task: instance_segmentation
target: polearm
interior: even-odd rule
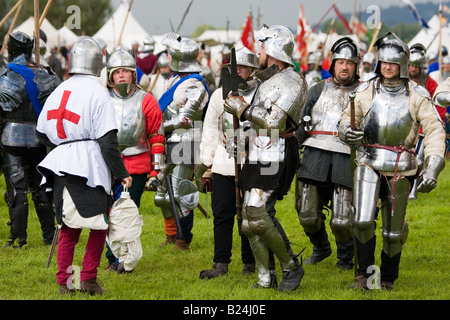
[[[440,1],[439,12],[439,46],[438,50],[439,56],[438,54],[439,72],[439,81],[441,81],[443,80],[442,69],[442,20],[443,16],[442,11],[442,0]]]
[[[193,2],[193,0],[191,0],[187,7],[183,16],[179,24],[177,30],[176,28],[176,33],[178,33],[181,27],[188,12]]]
[[[122,26],[122,27],[118,40],[116,47],[118,47],[120,44],[123,33],[128,17],[130,10],[131,12],[132,3],[133,5],[133,0],[131,0],[130,4],[129,4],[128,8],[123,25]]]
[[[49,10],[51,3],[52,5],[53,0],[48,0],[48,1],[39,20],[39,27],[41,27],[46,16]]]
[[[7,34],[5,35],[3,45],[1,50],[0,51],[0,56],[2,56],[7,47],[8,39],[9,41],[9,36],[11,33],[14,27],[19,14],[22,8],[22,7],[24,0],[19,0],[18,4],[20,5],[18,6],[10,26]]]
[[[350,103],[350,126],[352,130],[356,130],[355,111],[355,92],[352,91],[349,95]],[[356,164],[355,165],[356,154],[356,150],[353,148],[351,148],[350,160],[351,162],[351,180],[353,184],[354,173]],[[357,276],[358,266],[358,257],[357,253],[356,240],[354,236],[353,238],[354,262],[354,274],[355,278]]]
[[[34,33],[35,53],[35,64],[38,68],[40,65],[40,47],[39,18],[39,0],[34,0]]]
[[[222,67],[221,73],[222,81],[222,87],[223,99],[226,99],[230,90],[232,95],[237,96],[239,95],[238,89],[239,85],[248,86],[247,82],[237,74],[237,69],[236,56],[235,51],[235,47],[231,48],[230,67],[230,71],[226,68]],[[239,234],[242,235],[241,227],[242,219],[242,203],[241,190],[238,185],[238,181],[240,173],[240,165],[238,162],[238,156],[237,151],[234,155],[235,177],[235,185],[236,207],[236,218],[237,218]],[[238,140],[237,133],[239,129],[239,120],[237,116],[233,115],[234,143],[234,147],[237,148],[237,144]]]
[[[19,0],[11,9],[0,22],[0,27],[4,26],[3,25],[12,14],[17,10],[19,6],[21,6],[24,0]]]

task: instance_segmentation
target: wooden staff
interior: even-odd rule
[[[368,52],[372,52],[374,48],[373,49],[373,44],[374,44],[377,38],[378,34],[381,29],[383,23],[381,22],[380,21],[379,28],[375,28],[375,30],[373,34],[371,42],[369,47]]]
[[[133,0],[131,0],[130,4],[129,5],[128,10],[126,14],[124,22],[120,33],[116,47],[118,47],[120,44],[122,35],[126,24],[129,13],[131,9],[132,3],[133,5]]]
[[[39,27],[41,27],[44,20],[49,10],[51,3],[52,5],[53,0],[48,0],[48,1],[41,16],[39,20]]]
[[[10,26],[8,31],[6,35],[5,36],[2,48],[0,52],[0,55],[1,57],[6,49],[8,40],[9,40],[9,36],[11,33],[15,25],[17,19],[22,7],[23,3],[24,0],[20,0],[20,5],[17,9]]]
[[[35,65],[39,67],[40,63],[40,44],[39,21],[39,0],[34,0],[34,31],[35,51]]]
[[[0,22],[0,27],[4,26],[3,25],[7,20],[14,12],[23,2],[23,0],[19,0],[13,7]]]
[[[439,65],[439,81],[441,81],[443,80],[442,69],[442,16],[442,0],[439,9],[439,51],[438,61]]]

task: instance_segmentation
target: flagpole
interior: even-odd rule
[[[332,9],[333,9],[335,3],[333,3],[330,7],[320,19],[313,28],[312,31],[313,32],[315,33],[317,28],[325,17],[326,17],[331,10]]]

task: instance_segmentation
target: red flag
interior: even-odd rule
[[[298,49],[302,57],[306,57],[307,55],[307,45],[306,40],[309,35],[311,31],[311,29],[306,19],[304,12],[303,4],[301,4],[299,15],[297,31],[297,43]]]
[[[349,25],[344,16],[340,13],[335,4],[333,4],[332,7],[333,7],[336,14],[341,21],[347,29],[351,35],[353,32]]]
[[[247,16],[246,22],[241,36],[241,40],[244,46],[253,51],[254,39],[254,37],[252,25],[252,16],[250,12]]]
[[[354,14],[350,20],[350,26],[352,29],[354,34],[355,34],[359,37],[357,38],[361,38],[365,36],[367,32],[367,29],[363,23],[362,23]]]

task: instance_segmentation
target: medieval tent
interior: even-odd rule
[[[438,15],[434,15],[428,22],[429,29],[422,28],[416,35],[409,43],[408,45],[411,46],[414,44],[419,43],[423,45],[427,48],[427,54],[429,58],[436,57],[439,51],[439,19]],[[442,30],[441,34],[442,36],[441,43],[443,46],[449,46],[450,42],[450,25],[446,23],[442,25]],[[450,50],[450,48],[448,47],[446,49]]]
[[[45,17],[41,26],[42,31],[44,31],[47,37],[47,43],[46,41],[47,48],[50,48],[54,46],[57,46],[58,42],[58,31]],[[34,17],[30,17],[20,25],[13,29],[13,33],[17,31],[20,31],[25,33],[31,37],[35,36],[34,35]]]
[[[132,49],[132,44],[136,42],[142,45],[144,38],[150,36],[147,32],[137,21],[133,16],[131,11],[129,12],[127,18],[127,7],[122,3],[114,13],[98,31],[92,37],[95,39],[100,39],[107,43],[107,51],[112,52],[118,47],[119,38],[121,33],[120,44],[128,49]],[[126,23],[124,29],[123,26],[126,18]]]

